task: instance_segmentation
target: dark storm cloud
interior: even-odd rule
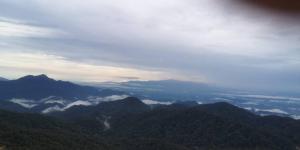
[[[282,13],[292,13],[290,14],[296,13],[300,13],[300,1],[298,0],[238,0],[240,1],[246,4],[246,5],[250,5],[254,7],[258,7],[263,9],[267,9],[271,11],[274,11]]]

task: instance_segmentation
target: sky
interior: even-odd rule
[[[294,0],[280,1],[273,3],[269,0],[254,1],[246,0],[159,0],[155,1],[145,0],[46,0],[0,0],[0,76],[11,79],[30,74],[45,74],[57,79],[85,82],[94,82],[140,80],[159,80],[172,79],[207,83],[230,87],[254,89],[266,89],[286,91],[300,91],[300,4]]]

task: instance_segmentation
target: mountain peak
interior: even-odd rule
[[[125,112],[131,112],[129,113],[136,112],[144,112],[144,111],[149,109],[150,108],[139,99],[135,97],[128,97],[126,98],[121,100],[108,102],[100,104],[96,107],[100,108],[100,110],[108,110],[112,109],[116,111],[117,112],[121,110]]]
[[[208,104],[201,105],[198,107],[209,108],[209,110],[214,111],[212,110],[221,111],[223,110],[228,111],[238,111],[242,110],[242,109],[227,102],[216,102],[218,103]]]
[[[121,101],[125,104],[132,104],[130,105],[134,104],[143,105],[145,104],[139,99],[135,97],[128,97],[124,99]]]
[[[50,80],[54,80],[50,78],[46,75],[44,74],[40,74],[42,75],[35,75],[37,76],[32,75],[28,75],[20,78],[17,80],[43,80],[45,81]]]
[[[39,75],[35,76],[37,77],[42,78],[49,78],[47,75],[43,74]]]
[[[205,111],[213,114],[219,116],[221,116],[228,119],[232,119],[247,120],[252,120],[258,117],[252,113],[248,111],[238,107],[226,102],[216,102],[218,103],[211,104],[207,104],[199,105],[196,109],[204,110]]]
[[[0,76],[0,81],[8,81],[8,79],[1,77]]]
[[[47,76],[43,74],[35,76],[31,75],[25,76],[16,80],[7,81],[7,83],[5,84],[0,85],[0,99],[6,99],[19,98],[35,100],[40,100],[47,97],[51,96],[55,96],[60,97],[67,99],[72,100],[76,98],[86,98],[89,96],[95,96],[104,95],[97,88],[85,86],[81,86],[70,82],[57,80],[52,79]]]

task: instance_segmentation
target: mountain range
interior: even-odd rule
[[[45,75],[41,75],[35,76],[30,75],[14,80],[4,81],[0,81],[0,108],[19,112],[46,112],[50,111],[63,110],[68,108],[74,105],[90,105],[99,103],[101,101],[119,99],[126,97],[126,93],[120,91],[105,89],[101,89],[93,87],[87,86],[83,86],[79,85],[69,82],[51,79]]]
[[[158,81],[131,81],[118,83],[114,82],[108,82],[96,84],[91,84],[91,85],[103,88],[106,88],[128,92],[146,99],[158,99],[162,101],[176,101],[180,100],[183,101],[199,99],[200,98],[205,99],[209,98],[216,93],[227,92],[231,90],[216,86],[205,83],[198,83],[186,81],[170,80],[160,80]]]
[[[227,102],[235,105],[249,110],[257,114],[262,115],[273,115],[286,116],[291,117],[296,119],[300,119],[300,98],[299,93],[280,93],[276,92],[264,91],[251,91],[239,89],[232,89],[209,84],[207,83],[198,83],[186,81],[170,80],[162,80],[160,81],[131,81],[118,83],[114,82],[110,82],[95,84],[92,86],[97,86],[103,88],[107,88],[126,92],[143,99],[159,101],[165,103],[171,103],[175,101],[196,101],[203,104],[210,103],[223,102]]]
[[[50,113],[46,116],[38,114],[15,113],[6,111],[0,111],[0,146],[9,149],[25,149],[36,150],[41,149],[50,150],[63,149],[118,150],[137,150],[141,149],[152,150],[160,149],[165,150],[252,150],[296,150],[300,143],[300,122],[289,118],[274,116],[262,117],[245,110],[224,102],[201,105],[197,104],[193,105],[188,105],[181,103],[176,103],[168,106],[162,105],[154,108],[145,104],[140,100],[134,97],[129,97],[122,100],[110,102],[104,102],[94,106],[75,106],[65,111],[61,112]]]
[[[80,99],[85,98],[89,96],[106,96],[112,94],[106,91],[100,91],[96,88],[87,86],[82,86],[74,84],[70,82],[63,81],[51,79],[45,75],[33,76],[29,75],[16,80],[12,80],[5,82],[0,82],[0,99],[22,98],[26,99],[35,100],[37,101],[50,96],[57,96],[61,97],[65,99]]]
[[[110,89],[106,87],[99,88],[79,85],[70,82],[55,80],[43,75],[37,76],[26,76],[16,80],[0,81],[0,150],[67,150],[71,149],[78,150],[154,150],[267,150],[299,150],[300,142],[300,121],[283,115],[274,116],[271,112],[267,115],[262,115],[255,110],[233,105],[244,103],[246,98],[248,103],[267,98],[282,98],[280,97],[270,97],[254,95],[250,95],[241,99],[228,94],[224,95],[223,99],[219,98],[220,102],[211,100],[209,104],[204,101],[175,101],[169,102],[151,100],[144,96],[137,98],[135,93],[123,92],[116,88]],[[155,82],[147,83],[146,92],[149,88],[158,90],[179,93],[180,89],[176,81],[166,81],[161,84]],[[222,92],[201,84],[202,89],[207,92],[211,91]],[[181,84],[186,91],[197,91],[187,85]],[[259,109],[264,113],[270,112],[266,109]],[[272,111],[281,113],[279,108]],[[172,88],[165,88],[169,86],[175,86]],[[137,83],[133,83],[136,87],[138,87]],[[260,107],[265,107],[266,103]]]
[[[227,102],[248,110],[260,115],[274,115],[291,117],[296,119],[300,119],[300,98],[284,96],[275,96],[261,95],[254,93],[235,91],[205,84],[173,80],[155,81],[134,81],[119,83],[103,83],[103,85],[97,87],[80,85],[70,82],[51,79],[45,75],[34,76],[30,75],[14,80],[0,81],[0,108],[19,112],[26,112],[49,113],[55,111],[63,111],[77,105],[96,105],[104,101],[109,101],[121,99],[131,96],[138,97],[148,104],[163,104],[168,105],[179,101],[184,102],[195,101],[200,104],[214,103],[219,102]]]

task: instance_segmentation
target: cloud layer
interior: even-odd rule
[[[300,26],[298,14],[289,15],[275,14],[260,8],[245,7],[233,1],[211,0],[162,0],[158,1],[138,0],[113,0],[109,1],[97,0],[82,1],[78,0],[47,0],[43,1],[37,0],[29,0],[25,3],[15,0],[0,0],[0,30],[1,74],[7,74],[16,76],[27,73],[45,72],[57,77],[70,78],[77,80],[101,81],[108,80],[120,80],[120,78],[149,80],[158,79],[176,79],[215,83],[221,85],[255,89],[300,90],[300,44]],[[45,59],[50,62],[48,67],[38,67],[39,62],[45,63]],[[23,59],[24,55],[36,58]],[[77,74],[80,78],[71,75]]]

